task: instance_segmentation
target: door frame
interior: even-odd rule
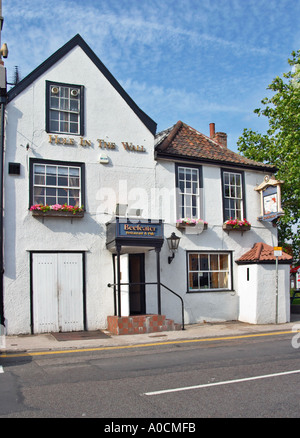
[[[33,297],[33,254],[40,253],[48,254],[49,253],[54,254],[63,253],[68,254],[73,253],[82,254],[82,288],[83,310],[83,328],[85,332],[87,330],[87,326],[86,303],[86,268],[85,251],[80,251],[72,250],[74,251],[60,250],[33,250],[29,251],[30,263],[30,322],[31,334],[34,334],[34,320]]]

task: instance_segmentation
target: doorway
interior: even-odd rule
[[[145,284],[130,284],[133,283],[145,283],[145,256],[142,252],[142,254],[129,254],[129,311],[129,315],[138,315],[146,313],[145,290]]]

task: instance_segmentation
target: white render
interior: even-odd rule
[[[48,251],[81,252],[85,254],[85,275],[86,321],[88,330],[103,329],[107,324],[107,316],[114,313],[112,289],[106,285],[113,282],[112,254],[106,249],[106,223],[113,218],[117,203],[143,209],[143,218],[163,219],[165,239],[174,231],[181,238],[179,250],[171,264],[166,260],[170,254],[165,240],[160,254],[161,266],[161,282],[182,296],[185,304],[185,323],[190,324],[206,321],[247,320],[254,323],[269,323],[267,305],[263,298],[259,304],[256,297],[250,304],[243,297],[248,292],[239,272],[243,269],[234,262],[255,243],[261,241],[273,246],[277,246],[277,230],[271,225],[257,220],[260,210],[260,197],[254,188],[261,183],[265,174],[259,171],[245,170],[247,218],[252,224],[251,230],[242,234],[222,231],[222,201],[220,177],[220,165],[202,165],[203,178],[202,203],[202,218],[208,222],[208,229],[199,234],[188,234],[176,229],[175,196],[175,165],[172,161],[154,159],[154,136],[80,47],[76,47],[40,76],[9,103],[6,108],[5,165],[5,194],[4,217],[5,236],[4,249],[5,258],[4,299],[7,334],[31,333],[30,274],[30,251]],[[85,213],[83,218],[34,218],[29,210],[29,157],[85,163]],[[73,84],[83,85],[85,90],[85,133],[83,137],[72,135],[58,135],[59,139],[72,137],[74,144],[55,143],[54,136],[45,131],[45,80]],[[187,293],[186,251],[199,250],[227,250],[232,252],[233,291]],[[162,289],[162,313],[180,323],[181,311],[179,300]],[[142,248],[132,248],[136,252],[145,251],[145,282],[156,281],[156,251]],[[157,313],[156,291],[155,286],[148,286],[146,294],[146,313]],[[263,268],[258,267],[253,291],[260,297],[262,289]],[[21,176],[8,175],[8,162],[21,163]],[[122,141],[142,146],[146,152],[127,151],[123,148]],[[128,279],[128,262],[126,256],[122,256],[122,279]],[[98,139],[114,143],[116,149],[104,149],[99,147]],[[128,314],[126,287],[122,296],[124,315]],[[282,271],[280,277],[280,286],[288,287]],[[252,316],[261,304],[260,318]],[[285,312],[280,309],[280,320],[288,319]],[[100,157],[108,160],[108,164],[100,164]]]
[[[239,315],[239,320],[245,322],[255,324],[263,324],[284,323],[290,321],[290,313],[289,274],[290,266],[283,264],[278,264],[278,289],[276,295],[276,268],[275,264],[265,264],[246,264],[238,266],[238,276],[239,306],[240,310]],[[247,281],[247,269],[249,269],[249,281]]]

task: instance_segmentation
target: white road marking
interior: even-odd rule
[[[0,366],[0,373],[4,373],[4,371],[2,366]]]
[[[176,392],[189,390],[205,388],[215,386],[225,385],[230,384],[243,382],[261,379],[280,376],[288,375],[293,374],[300,373],[300,370],[295,370],[291,371],[283,372],[271,374],[258,376],[239,379],[224,381],[211,383],[192,386],[178,388],[163,390],[144,393],[144,395],[150,396],[163,394]]]

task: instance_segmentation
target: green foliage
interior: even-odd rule
[[[292,53],[288,62],[292,68],[288,73],[283,74],[283,78],[276,77],[267,89],[275,93],[269,98],[264,98],[261,102],[265,107],[253,110],[259,117],[264,116],[268,118],[269,129],[265,135],[244,128],[243,134],[238,141],[238,149],[245,157],[277,166],[276,178],[284,181],[282,189],[282,206],[285,212],[278,225],[279,243],[284,246],[288,239],[292,241],[294,258],[299,259],[300,245],[300,50]]]

